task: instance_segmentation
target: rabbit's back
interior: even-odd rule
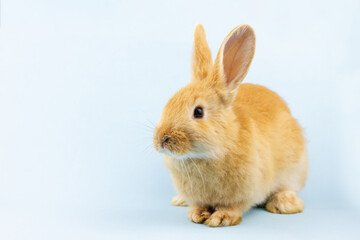
[[[268,163],[262,163],[271,168],[266,171],[270,173],[273,183],[270,187],[274,192],[279,188],[290,188],[296,190],[300,190],[304,185],[307,175],[307,158],[305,142],[302,129],[295,118],[293,118],[287,105],[283,99],[276,93],[263,86],[252,84],[241,84],[234,102],[233,107],[235,113],[238,117],[241,125],[244,120],[248,124],[243,124],[251,134],[254,141],[263,143],[265,144],[256,144],[257,149],[251,148],[255,151],[265,153],[270,156],[263,157],[262,159],[267,159]]]
[[[263,86],[259,85],[246,83],[239,86],[238,92],[235,100],[233,104],[235,112],[237,107],[241,107],[242,111],[245,109],[247,115],[255,120],[260,124],[268,124],[274,121],[278,117],[279,113],[286,113],[290,114],[290,111],[287,105],[279,95],[267,88]],[[243,114],[242,112],[238,114]]]

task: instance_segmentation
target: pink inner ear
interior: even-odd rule
[[[224,71],[226,79],[226,83],[229,85],[232,81],[241,81],[245,76],[247,72],[248,66],[249,68],[251,62],[254,49],[254,36],[251,31],[249,31],[245,28],[240,28],[235,31],[230,37],[227,41],[224,47],[223,54],[223,61]]]

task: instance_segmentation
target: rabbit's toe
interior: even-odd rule
[[[241,216],[240,216],[234,212],[230,211],[216,210],[204,223],[211,227],[228,226],[236,225],[240,223],[242,219]]]
[[[197,223],[202,223],[211,216],[211,213],[208,208],[202,207],[190,207],[188,212],[188,216],[191,221]]]
[[[302,212],[304,208],[304,204],[302,200],[297,196],[295,192],[291,191],[282,191],[276,193],[272,196],[270,198],[266,204],[266,210],[273,213],[287,214],[296,213]]]

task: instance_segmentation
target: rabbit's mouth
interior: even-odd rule
[[[212,154],[208,152],[196,152],[190,151],[184,154],[179,155],[179,154],[174,153],[169,150],[165,148],[160,148],[158,151],[170,157],[174,158],[178,160],[198,159],[208,159],[213,158]]]
[[[184,144],[175,140],[171,138],[169,140],[166,136],[164,140],[160,142],[160,141],[156,144],[155,142],[155,149],[159,152],[168,156],[174,158],[178,160],[197,159],[208,159],[213,158],[215,157],[214,152],[208,151],[200,147],[194,146],[193,146],[189,143]]]
[[[185,160],[189,158],[188,155],[189,154],[184,154],[180,155],[172,152],[166,148],[160,148],[159,151],[160,152],[173,158],[180,160]]]

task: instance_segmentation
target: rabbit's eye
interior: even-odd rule
[[[193,118],[202,118],[204,114],[204,111],[202,107],[197,106],[194,110],[193,116],[195,117]]]

